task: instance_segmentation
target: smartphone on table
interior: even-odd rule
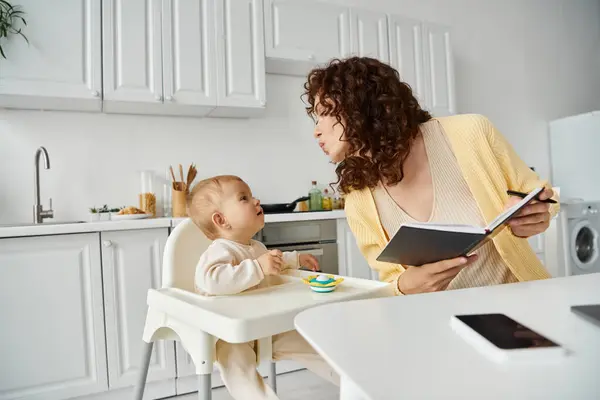
[[[454,331],[483,354],[498,362],[511,361],[548,361],[562,357],[566,354],[566,349],[556,342],[503,314],[489,314],[456,315],[451,317],[451,325]]]

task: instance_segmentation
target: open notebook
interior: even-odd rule
[[[492,221],[485,227],[466,225],[458,225],[427,223],[411,223],[403,224],[377,258],[378,261],[395,263],[410,266],[417,266],[468,255],[474,251],[497,234],[513,216],[517,214],[522,208],[536,198],[545,189],[541,187],[534,190],[512,207],[506,210]]]

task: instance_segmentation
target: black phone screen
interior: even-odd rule
[[[455,317],[461,321],[485,338],[497,347],[506,350],[510,350],[541,347],[560,347],[554,342],[503,314],[477,314],[475,315],[459,315]]]

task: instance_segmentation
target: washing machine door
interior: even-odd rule
[[[573,264],[573,269],[572,273],[576,275],[599,271],[598,261],[600,248],[598,248],[599,234],[596,228],[587,220],[582,220],[575,224],[571,232],[570,248],[571,252],[571,257]]]

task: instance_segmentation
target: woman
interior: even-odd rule
[[[381,280],[395,283],[397,294],[411,294],[548,278],[548,275],[525,238],[544,232],[559,207],[537,202],[524,208],[518,218],[512,220],[506,229],[468,258],[463,257],[420,266],[408,266],[379,262],[375,259],[402,223],[420,221],[484,226],[509,206],[518,202],[520,198],[508,198],[507,189],[527,192],[542,185],[546,187],[539,199],[551,198],[555,193],[517,155],[505,139],[486,118],[480,115],[464,115],[435,118],[421,108],[408,85],[400,81],[397,71],[376,59],[355,57],[344,60],[334,60],[327,67],[312,70],[305,85],[305,95],[308,101],[307,112],[316,120],[315,135],[322,149],[337,166],[336,170],[340,190],[345,194],[347,220],[361,251],[372,268],[378,271]]]

